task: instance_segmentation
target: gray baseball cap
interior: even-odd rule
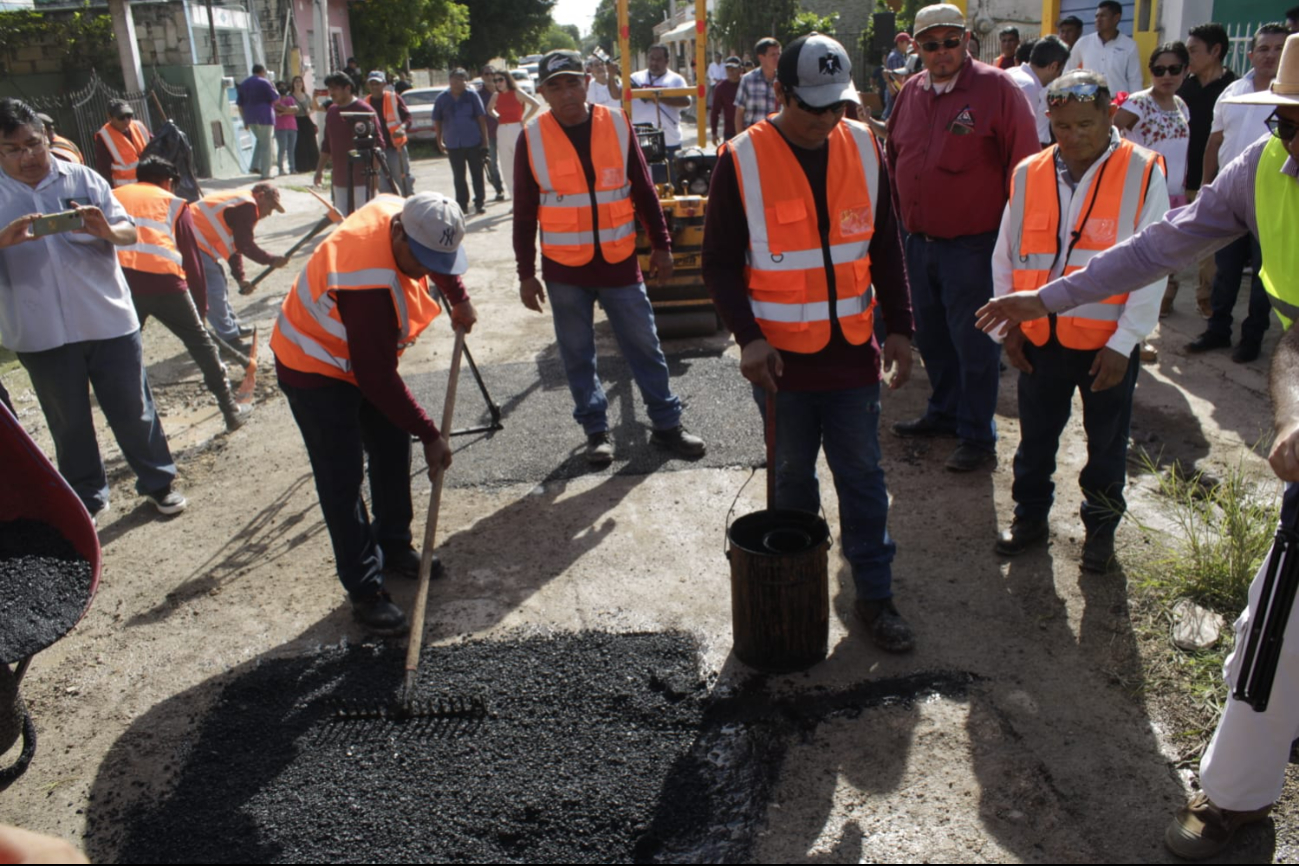
[[[777,68],[777,78],[786,90],[792,90],[796,97],[811,106],[818,108],[842,101],[859,102],[857,90],[851,79],[851,61],[842,45],[833,38],[815,32],[792,42],[782,51]]]
[[[464,217],[458,204],[439,193],[425,192],[407,198],[402,210],[402,225],[412,252],[421,264],[433,271],[449,275],[462,275],[468,268],[467,258],[462,243],[465,232]]]

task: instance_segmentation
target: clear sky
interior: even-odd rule
[[[589,32],[597,3],[593,0],[559,0],[552,9],[552,17],[558,24],[576,24],[584,35]]]

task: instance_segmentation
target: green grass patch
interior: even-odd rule
[[[19,362],[16,355],[11,351],[0,345],[0,375],[7,373],[18,366]]]

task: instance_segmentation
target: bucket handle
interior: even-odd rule
[[[737,492],[727,513],[725,520],[723,547],[724,556],[729,560],[731,555],[731,547],[729,541],[729,528],[731,524],[731,518],[734,513],[739,498],[757,472],[757,467],[752,467],[750,475],[741,486]],[[833,548],[833,533],[829,533],[826,540],[827,550]],[[828,523],[823,504],[819,504],[820,517]]]

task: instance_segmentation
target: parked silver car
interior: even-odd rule
[[[402,96],[411,114],[411,120],[408,132],[411,140],[436,141],[436,127],[432,118],[434,103],[439,95],[449,89],[443,85],[438,87],[414,88],[406,91]]]

